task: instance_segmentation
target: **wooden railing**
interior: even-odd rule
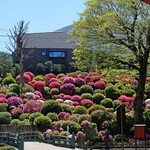
[[[16,134],[6,133],[0,133],[0,143],[5,143],[5,144],[13,146],[19,149],[20,150],[24,150],[24,141],[20,134]]]

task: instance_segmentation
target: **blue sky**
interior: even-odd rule
[[[28,33],[45,32],[52,32],[63,27],[70,25],[75,21],[79,19],[79,17],[78,13],[79,13],[83,12],[85,8],[86,8],[84,4],[87,0],[3,0],[1,1],[0,16],[0,51],[8,51],[5,47],[5,43],[8,43],[8,38],[5,36],[1,36],[3,35],[7,35],[8,32],[9,34],[9,29],[10,29],[20,21],[23,20],[26,22],[30,22],[29,24]]]

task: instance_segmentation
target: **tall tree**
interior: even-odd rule
[[[143,110],[144,112],[143,104],[143,100],[145,87],[145,83],[147,71],[148,63],[149,65],[150,41],[150,6],[144,3],[137,0],[89,0],[85,3],[86,7],[83,13],[80,14],[80,19],[73,24],[75,28],[68,34],[75,37],[79,40],[74,41],[78,44],[78,48],[75,51],[75,53],[81,53],[82,58],[84,56],[84,52],[89,51],[95,51],[99,53],[99,60],[105,55],[104,61],[108,60],[115,61],[115,63],[120,63],[128,65],[131,68],[138,70],[139,74],[138,84],[137,86],[136,97],[134,101],[134,123],[142,123],[143,119]]]
[[[6,45],[6,48],[17,56],[19,60],[20,69],[21,81],[21,92],[24,86],[24,76],[23,63],[28,57],[31,53],[33,51],[29,51],[29,53],[25,55],[24,56],[23,50],[28,43],[28,41],[27,34],[26,34],[28,30],[28,24],[30,23],[26,23],[23,21],[21,21],[16,24],[18,25],[14,25],[14,27],[8,31],[10,31],[9,37],[9,41],[10,41],[9,45]]]

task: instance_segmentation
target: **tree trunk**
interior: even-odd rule
[[[21,94],[23,92],[24,82],[24,76],[23,63],[22,57],[20,57],[19,62],[20,66],[20,70],[21,84]]]
[[[146,68],[148,67],[146,67],[142,68],[139,72],[139,77],[138,84],[136,92],[136,97],[134,101],[134,122],[135,124],[139,124],[143,123],[143,114],[144,108],[143,104],[144,98],[145,85],[146,77],[147,70]]]

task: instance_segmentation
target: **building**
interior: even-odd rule
[[[57,72],[65,72],[63,73],[69,72],[69,63],[74,62],[73,58],[72,60],[73,54],[72,54],[74,47],[75,49],[75,44],[71,43],[68,43],[67,40],[71,38],[67,33],[67,28],[69,27],[69,31],[71,28],[71,26],[69,26],[65,28],[63,28],[54,32],[38,33],[28,33],[27,35],[28,43],[25,47],[23,51],[23,53],[26,55],[29,51],[33,50],[31,54],[25,62],[24,60],[24,71],[26,71],[30,68],[33,67],[35,73],[36,67],[36,66],[38,63],[42,63],[43,65],[48,61],[52,61],[53,65],[53,68],[51,68],[51,72],[52,72],[57,69]],[[17,57],[13,55],[13,60],[14,64],[17,63],[18,63],[18,61]]]

